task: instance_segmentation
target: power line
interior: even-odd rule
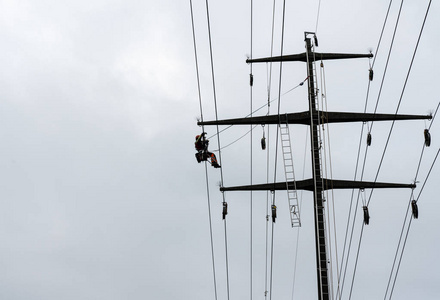
[[[401,104],[406,87],[412,68],[414,62],[415,56],[417,52],[420,41],[426,21],[429,11],[431,3],[432,0],[430,0],[423,22],[417,41],[413,54],[411,61],[405,80],[396,110],[395,114],[397,115],[399,109]],[[376,182],[379,173],[383,160],[388,144],[391,135],[395,122],[393,119],[392,123],[387,140],[379,166],[374,182]],[[374,190],[374,189],[370,192],[370,196],[367,205],[367,207],[370,201]]]
[[[410,198],[408,204],[407,210],[399,239],[392,267],[390,273],[389,279],[387,285],[387,290],[386,288],[384,299],[386,299],[390,285],[395,266],[402,239],[409,211],[409,210],[414,193],[414,190],[412,190]],[[414,178],[414,182],[417,182],[418,175],[420,168],[424,152],[425,148],[426,150],[426,145],[427,144],[423,143],[422,149],[417,168],[416,173]],[[440,101],[439,103],[431,121],[431,123],[428,130],[430,129],[431,125],[432,125],[440,105]],[[395,275],[396,277],[397,275],[397,271]]]
[[[390,1],[385,18],[384,22],[378,42],[376,49],[376,54],[378,53],[382,38],[389,14],[391,5],[393,0],[390,0]],[[373,58],[372,68],[374,66],[377,55]]]
[[[295,286],[296,276],[297,264],[297,260],[299,244],[299,238],[300,228],[302,227],[298,227],[297,234],[297,240],[295,253],[294,266],[294,273],[292,287],[292,300],[294,299]],[[307,143],[309,134],[308,136],[307,130],[306,133],[304,144],[305,148],[304,149],[303,168],[303,172],[302,176],[304,179],[305,173],[305,168]],[[302,199],[303,191],[301,190],[300,196],[300,200],[299,207],[302,207]]]
[[[210,23],[209,11],[208,0],[205,1],[206,5],[207,23],[208,28],[209,46],[210,51],[211,73],[213,89],[213,97],[215,109],[215,113],[216,121],[218,121],[218,115],[217,104],[215,84],[214,67],[213,59],[212,42]],[[230,296],[229,287],[229,273],[228,254],[227,231],[227,222],[225,217],[224,219],[224,229],[225,251],[226,275],[227,294],[228,300],[229,300]],[[220,138],[218,132],[219,134],[219,127],[217,123],[216,127],[217,131],[217,137],[219,149],[221,149]],[[221,182],[222,187],[224,182],[223,177],[223,168],[220,168]],[[221,157],[221,150],[219,152],[219,161],[223,164]],[[225,196],[222,192],[223,203],[225,203]]]
[[[359,198],[360,194],[358,193],[357,202],[353,209],[354,215],[351,230],[349,245],[347,251],[347,257],[345,261],[345,266],[341,289],[339,286],[341,280],[338,280],[338,284],[337,297],[339,293],[339,299],[341,299],[348,264],[355,223],[357,212],[356,208],[357,208],[359,202]],[[353,204],[354,196],[354,189],[352,192],[346,230],[344,241],[343,251],[341,263],[341,269],[343,268],[344,262],[344,258],[346,251],[346,246],[348,233],[350,225],[350,221]],[[399,12],[399,16],[396,23],[395,28],[394,34],[392,40],[384,72],[382,79],[378,97],[376,104],[375,111],[376,112],[382,88],[388,64],[396,30],[400,15],[400,10]],[[384,31],[388,18],[392,0],[390,0],[386,15],[378,42],[376,52],[371,69],[374,65],[377,55],[382,39]],[[354,175],[354,180],[356,180],[358,170],[360,155],[363,134],[365,123],[363,123],[361,130],[358,150]],[[366,98],[364,109],[364,113],[366,112],[368,103],[371,80],[369,80],[368,83]],[[366,159],[368,151],[368,145],[365,151],[362,168],[361,175],[361,179],[362,181],[366,163]],[[372,127],[367,129],[369,133],[371,131]]]
[[[390,274],[385,293],[384,300],[386,299],[390,285],[395,266],[395,265],[400,247],[407,219],[412,198],[413,198],[414,190],[412,190],[411,193],[407,208],[406,214],[404,220],[404,221],[400,235],[399,240],[394,258],[393,263]],[[418,175],[420,168],[426,144],[424,142],[422,149],[417,168],[416,173],[414,178],[414,182],[417,182]]]
[[[357,211],[356,208],[358,204],[359,197],[358,197],[356,205],[353,210],[355,214],[353,220],[352,232],[351,233],[349,245],[347,252],[347,256],[344,273],[343,278],[342,286],[340,289],[340,278],[338,278],[338,286],[336,296],[337,298],[341,299],[342,295],[342,291],[345,280],[346,270],[348,265],[349,253],[351,246],[351,242],[353,234],[355,220]],[[341,264],[340,268],[342,273],[342,271],[344,264],[344,259],[346,251],[346,246],[349,229],[351,214],[353,205],[354,195],[354,188],[352,191],[348,217],[347,220],[347,224],[345,233],[344,244],[341,260]],[[359,143],[356,163],[354,175],[354,180],[356,180],[359,163],[360,153],[362,143],[362,139],[364,127],[365,124],[363,122],[361,130]],[[365,105],[364,114],[366,110],[366,106]],[[370,83],[367,85],[370,86]]]
[[[210,233],[211,253],[212,265],[213,273],[214,289],[215,299],[217,300],[217,289],[216,272],[214,254],[213,236],[212,227],[211,205],[210,200],[209,186],[209,182],[206,161],[205,164],[205,177],[206,181],[207,201],[208,206],[209,228]],[[203,122],[203,114],[202,103],[200,83],[199,73],[198,60],[196,42],[193,9],[192,0],[190,0],[191,21],[192,25],[193,40],[194,48],[195,60],[197,80],[198,91],[201,119]],[[204,132],[204,126],[202,126],[202,132]]]
[[[390,294],[390,298],[388,299],[391,299],[393,293],[399,270],[407,240],[409,231],[411,225],[412,217],[409,222],[409,223],[402,249],[401,254],[397,268],[395,277],[394,279],[392,288]],[[425,180],[417,198],[416,202],[418,201],[421,194],[430,175],[434,165],[437,159],[440,152],[440,148],[439,148],[433,162]]]
[[[234,144],[246,136],[247,136],[250,132],[252,136],[252,131],[259,125],[254,125],[253,128],[251,124],[251,129],[241,136],[232,142],[228,144],[227,145],[222,147],[221,149],[213,150],[213,152],[219,152],[217,151],[222,150]]]
[[[275,14],[276,0],[273,1],[272,16],[272,23],[271,38],[271,42],[270,57],[273,57],[273,52],[274,36],[275,18]],[[271,82],[272,76],[272,60],[269,64],[270,68],[268,84],[267,88],[268,96],[267,100],[268,102],[268,113],[269,115],[270,103]]]
[[[410,65],[401,94],[395,114],[397,114],[400,106],[412,66],[414,61],[415,55],[417,51],[420,39],[426,19],[427,14],[425,17],[413,55]],[[393,120],[382,155],[377,172],[375,177],[374,182],[376,182],[380,171],[390,138],[395,124],[395,120]],[[353,277],[352,282],[352,286],[350,292],[350,298],[351,296],[352,290],[356,273],[357,266],[360,249],[364,225],[363,223],[360,236],[359,243],[357,251],[357,256],[355,261]],[[397,29],[398,21],[399,21],[403,4],[403,0],[402,0],[396,24],[393,35],[393,42]],[[392,41],[390,48],[385,69],[383,78],[382,79],[381,85],[380,92],[381,90],[382,88],[386,70],[389,60],[393,43]],[[368,207],[371,200],[374,189],[374,187],[370,193],[369,199],[366,205]],[[378,102],[380,97],[380,93],[379,91],[379,95],[376,104],[375,111],[376,113]],[[365,153],[364,164],[366,157]]]
[[[253,296],[253,253],[252,251],[253,241],[253,191],[250,191],[250,299],[252,300]],[[250,58],[253,59],[253,1],[251,0],[250,3]],[[250,139],[250,184],[253,185],[253,146],[252,148],[253,142],[252,125],[250,125],[251,130]],[[253,104],[253,67],[252,69],[253,64],[250,64],[250,113],[252,118]]]
[[[274,222],[272,222],[271,225],[271,248],[270,255],[271,253],[270,270],[270,291],[270,295],[269,299],[271,300],[272,299],[273,291],[272,287],[273,281],[273,262],[274,244]],[[275,192],[272,193],[275,194]]]
[[[319,0],[317,14],[316,22],[315,31],[315,35],[317,32],[318,24],[320,13],[321,0]]]
[[[277,97],[267,102],[269,103],[265,104],[254,110],[249,114],[244,117],[247,118],[251,116],[253,114],[257,112],[267,106],[269,110],[270,105],[270,103],[275,102],[273,101],[278,100],[278,97]],[[283,96],[289,93],[297,88],[301,86],[303,86],[304,82],[307,81],[308,78],[306,78],[297,85],[291,88],[282,94],[280,95]],[[221,133],[234,126],[235,125],[229,125],[223,129],[218,132]],[[214,137],[217,136],[217,133],[207,138],[210,139]],[[223,149],[230,145],[229,143],[227,146],[222,147],[222,149]],[[219,150],[217,149],[218,150],[213,150],[214,152]],[[269,111],[268,111],[267,116],[269,113]]]
[[[280,114],[280,101],[281,97],[282,73],[282,69],[283,63],[281,60],[280,65],[279,81],[278,98],[278,109],[277,113],[279,120],[279,124],[281,123]],[[278,146],[279,130],[279,126],[277,127],[276,140],[275,160],[274,167],[274,185],[276,181],[277,169],[277,162]],[[281,51],[280,56],[284,55],[283,54],[284,36],[285,11],[285,0],[283,2],[283,13],[282,24],[281,45]],[[275,205],[275,192],[273,195],[273,205]]]
[[[355,276],[357,268],[357,264],[360,252],[360,248],[363,234],[363,232],[365,225],[363,222],[362,225],[359,241],[355,263],[352,279],[351,287],[350,290],[349,299],[351,299],[352,292],[354,284]]]
[[[403,5],[404,0],[402,0],[401,3],[396,21],[390,46],[388,53],[386,62],[383,75],[382,78],[378,94],[374,111],[374,113],[376,113],[381,94],[383,87],[384,82],[390,59],[392,50],[394,43],[394,41],[396,34],[398,26],[400,20],[401,12]],[[371,127],[369,131],[371,131],[374,122],[373,120]]]
[[[425,16],[418,38],[413,54],[404,84],[395,113],[397,115],[398,111],[400,107],[409,77],[415,57],[426,20],[431,2],[430,0]],[[390,138],[395,124],[395,120],[393,120],[382,155],[377,172],[375,177],[374,182],[376,182],[380,171]],[[352,287],[353,289],[354,277],[355,279],[356,270],[361,243],[364,225],[363,223],[359,243],[357,252],[358,252],[356,259],[355,264],[352,283]],[[397,28],[398,21],[400,17],[401,11],[403,4],[403,0],[402,0],[393,36],[393,41],[394,39]],[[374,187],[370,193],[369,199],[366,205],[368,207],[371,200],[374,189]],[[388,55],[387,64],[388,65],[389,58],[392,47],[391,43],[390,51]],[[385,76],[385,72],[382,81],[381,87],[382,89],[383,80]],[[377,100],[375,111],[376,112],[378,102]],[[378,98],[379,101],[380,94]],[[350,295],[351,297],[351,290]]]
[[[323,134],[324,138],[324,157],[326,160],[328,152],[328,162],[330,171],[331,187],[332,210],[333,214],[333,223],[334,245],[335,249],[336,271],[338,282],[339,282],[340,275],[338,258],[337,235],[336,225],[335,204],[335,198],[333,186],[333,177],[332,160],[330,138],[330,127],[328,123],[321,129],[324,131],[326,127],[327,134]],[[322,94],[321,92],[322,109],[324,114],[328,115],[328,106],[326,84],[325,70],[323,62],[321,60],[321,86]],[[331,235],[331,221],[330,214],[329,193],[326,189],[327,201],[326,200],[327,206],[328,215],[327,213],[328,224],[330,256],[332,259]],[[333,262],[330,258],[330,266],[332,297],[334,297],[333,272]],[[324,166],[325,166],[326,178],[330,178],[327,175],[327,161]]]
[[[269,232],[268,228],[269,222],[269,191],[267,191],[266,194],[266,216],[265,237],[265,249],[266,247],[265,256],[265,292],[264,290],[265,299],[267,299],[268,287],[268,240]],[[269,143],[267,147],[266,166],[266,181],[268,184],[269,180],[269,173],[270,143]],[[270,141],[270,128],[268,125],[268,138]]]
[[[269,223],[269,190],[266,193],[266,255],[265,278],[265,290],[264,295],[267,300],[268,288],[268,282],[270,289],[270,300],[272,293],[272,284],[273,246],[273,222],[272,225],[271,241],[270,260],[270,276],[268,273],[268,247],[269,229],[268,231]],[[270,103],[273,101],[270,101],[271,88],[272,72],[272,61],[269,64],[269,76],[267,84],[267,116],[270,112]],[[273,57],[274,32],[275,22],[275,14],[276,0],[273,0],[272,13],[271,43],[270,50],[270,56]],[[266,166],[266,182],[269,183],[269,179],[270,153],[270,149],[269,145],[267,149]],[[268,138],[270,141],[270,126],[268,126]]]
[[[275,138],[276,144],[275,152],[274,173],[274,184],[276,183],[277,167],[278,148],[279,128],[279,124],[281,123],[280,116],[280,101],[281,97],[282,73],[282,67],[284,63],[280,62],[280,68],[278,96],[278,116],[279,120],[276,133],[276,140]],[[274,222],[272,222],[272,236],[271,257],[270,292],[270,300],[272,299],[273,291],[272,286],[273,288],[273,245],[274,233],[273,235],[274,229]],[[285,11],[286,9],[285,0],[283,2],[282,18],[281,39],[281,51],[280,56],[283,56],[284,38]],[[273,196],[272,205],[275,206],[275,197],[276,193],[273,191]]]

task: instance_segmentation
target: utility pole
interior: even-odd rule
[[[316,262],[317,266],[318,299],[326,300],[329,299],[328,271],[327,264],[327,250],[325,230],[325,223],[323,199],[323,182],[321,166],[319,127],[319,115],[316,108],[317,104],[317,89],[315,85],[315,80],[316,76],[314,66],[314,55],[310,38],[305,33],[306,50],[307,60],[308,90],[310,121],[310,129],[312,157],[314,189],[314,209],[315,231]]]
[[[322,175],[320,146],[321,140],[319,126],[326,123],[364,122],[373,121],[411,120],[422,119],[431,119],[431,115],[404,115],[337,112],[323,112],[318,109],[315,67],[314,61],[319,60],[358,58],[372,57],[372,53],[366,54],[315,53],[310,36],[312,36],[317,47],[316,34],[309,32],[305,32],[305,42],[306,52],[300,54],[254,59],[248,59],[246,63],[302,61],[307,63],[309,110],[304,112],[276,115],[213,121],[198,122],[198,125],[224,125],[277,124],[281,122],[289,124],[301,124],[310,126],[312,167],[313,173],[311,179],[299,180],[292,182],[279,182],[229,187],[220,187],[220,191],[243,191],[268,190],[273,191],[291,189],[312,191],[314,196],[315,243],[318,293],[318,300],[330,300],[330,294],[328,264],[325,221],[325,211],[323,203],[323,191],[330,189],[354,189],[377,188],[415,188],[415,184],[386,183],[378,182],[354,181],[325,179]]]

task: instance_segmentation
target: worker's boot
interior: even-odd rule
[[[215,168],[219,168],[221,167],[218,163],[214,154],[212,152],[211,154],[211,165]]]
[[[212,166],[215,168],[221,168],[221,166],[216,162],[212,162]]]

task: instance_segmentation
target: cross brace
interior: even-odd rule
[[[319,124],[332,123],[362,122],[375,121],[411,120],[432,119],[432,115],[409,115],[387,114],[362,113],[342,112],[323,112],[317,110]],[[279,115],[272,115],[256,117],[228,119],[224,120],[198,122],[198,126],[205,125],[231,125],[274,124],[284,123],[295,124],[310,125],[311,121],[309,110],[304,112],[292,113],[288,113]]]
[[[380,188],[409,188],[413,189],[417,186],[414,184],[389,183],[379,182],[356,181],[342,180],[335,180],[322,178],[323,185],[322,186],[322,190],[337,189],[357,189]],[[261,184],[238,186],[230,187],[220,187],[220,191],[258,191],[268,190],[272,191],[277,190],[286,190],[286,182],[279,182],[275,183]],[[293,190],[296,184],[296,190],[301,190],[314,191],[314,179],[307,179],[305,180],[299,180],[294,183],[289,181],[289,186]]]

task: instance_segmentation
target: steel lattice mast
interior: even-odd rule
[[[198,122],[198,125],[224,125],[275,124],[283,123],[292,124],[301,124],[310,126],[312,166],[313,174],[312,179],[299,180],[294,183],[289,181],[287,186],[300,190],[313,191],[314,197],[315,239],[318,294],[318,300],[330,300],[330,294],[326,237],[325,218],[323,200],[323,191],[330,189],[354,189],[377,188],[415,188],[415,184],[406,184],[326,179],[322,177],[320,147],[319,126],[326,123],[335,123],[404,120],[431,119],[431,115],[408,115],[386,114],[355,113],[341,112],[323,112],[317,109],[318,104],[315,72],[314,65],[315,60],[347,59],[354,58],[369,58],[373,56],[371,53],[365,54],[315,53],[310,36],[314,36],[316,44],[316,37],[314,33],[305,32],[306,53],[256,59],[248,59],[246,63],[275,62],[300,61],[307,63],[309,110],[304,112],[265,116],[224,120]],[[276,182],[272,183],[229,187],[219,187],[222,192],[228,191],[286,190],[286,182]]]

